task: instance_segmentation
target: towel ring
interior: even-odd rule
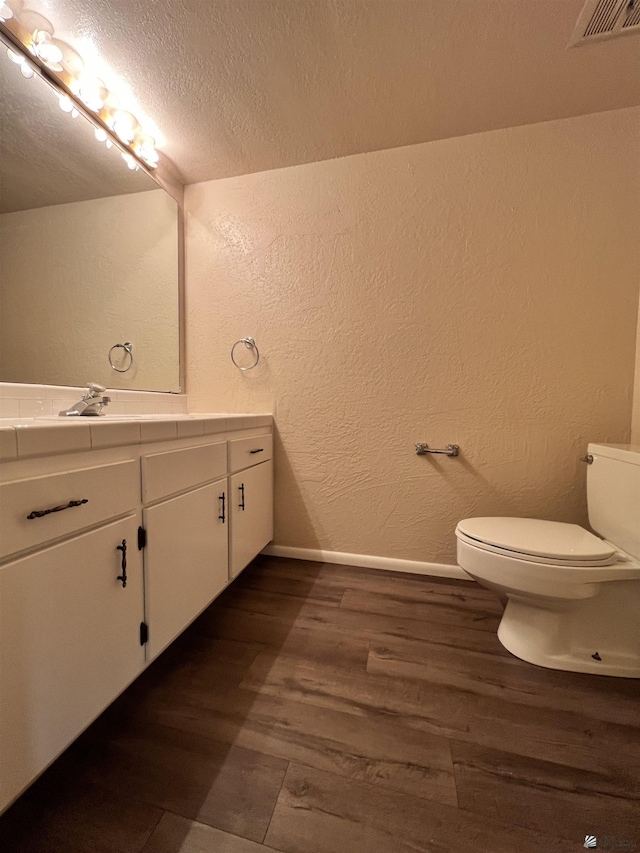
[[[231,358],[234,365],[241,371],[247,371],[256,367],[259,362],[260,358],[259,350],[255,341],[252,337],[246,337],[235,342],[231,349]],[[235,355],[235,349],[239,344],[243,344],[247,349],[254,350],[255,360],[253,364],[247,367],[243,367],[236,362]]]
[[[132,344],[128,341],[123,344],[117,344],[111,347],[108,354],[108,358],[110,365],[114,371],[121,373],[127,372],[131,367],[133,363],[132,348]],[[115,366],[112,360],[112,351],[118,348],[125,349],[125,353],[129,355],[129,364],[124,368],[119,368]]]

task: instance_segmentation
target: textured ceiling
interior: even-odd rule
[[[129,171],[116,149],[108,150],[95,140],[92,126],[80,116],[74,119],[59,108],[58,101],[51,87],[37,76],[28,80],[22,77],[18,66],[0,57],[0,213],[29,209],[155,189],[156,183],[142,172]]]
[[[584,0],[110,0],[31,0],[28,6],[48,16],[58,35],[74,44],[83,56],[101,56],[109,69],[97,67],[115,91],[127,80],[140,110],[156,122],[162,147],[188,183],[500,128],[640,104],[639,39],[634,36],[567,50],[566,45]]]

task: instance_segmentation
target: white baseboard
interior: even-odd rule
[[[279,557],[335,564],[370,568],[429,576],[473,580],[460,566],[435,563],[348,553],[277,545],[272,544],[263,549],[262,554]]]

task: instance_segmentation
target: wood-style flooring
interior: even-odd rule
[[[640,681],[556,672],[528,665],[505,652],[495,635],[503,607],[493,594],[472,583],[260,557],[67,751],[0,820],[0,851],[9,853],[345,853],[578,853],[587,834],[606,836],[611,850],[640,850]]]

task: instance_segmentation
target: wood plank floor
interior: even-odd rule
[[[583,849],[584,835],[615,837],[616,849],[640,850],[640,681],[555,672],[528,665],[506,653],[495,636],[503,607],[495,596],[476,584],[260,557],[67,751],[0,820],[0,850],[5,853],[325,853],[561,853]]]

